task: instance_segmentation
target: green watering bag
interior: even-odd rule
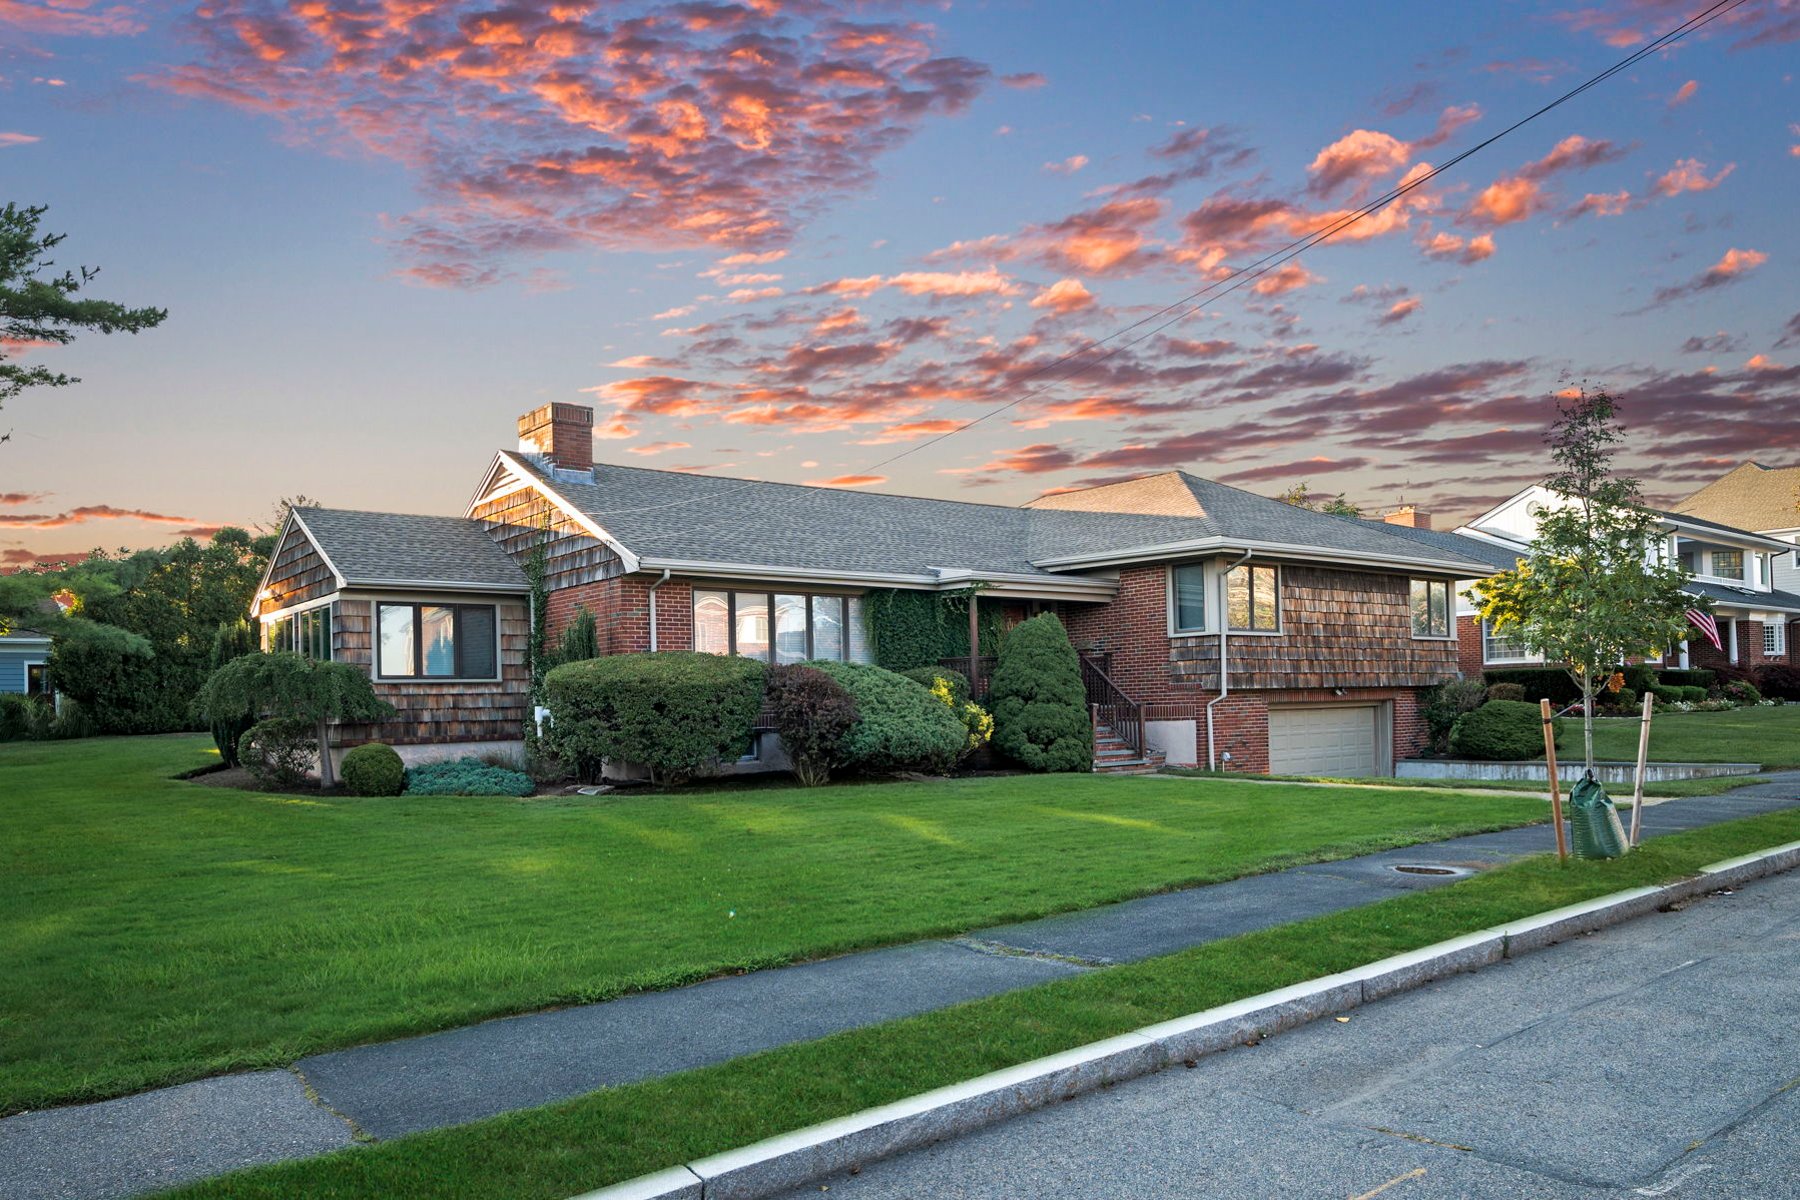
[[[1573,852],[1580,858],[1597,859],[1615,858],[1625,854],[1627,847],[1626,835],[1615,806],[1601,784],[1588,772],[1571,790],[1569,797]]]

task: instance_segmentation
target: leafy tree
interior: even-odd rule
[[[270,720],[309,721],[314,725],[321,788],[332,787],[332,770],[328,748],[329,726],[333,721],[372,722],[393,717],[395,709],[375,695],[369,676],[360,668],[344,663],[314,661],[290,652],[248,654],[225,663],[207,677],[194,701],[194,710],[209,723],[240,721],[250,717],[254,724]]]
[[[1362,513],[1360,507],[1346,499],[1343,493],[1321,499],[1314,499],[1308,483],[1302,482],[1288,489],[1276,498],[1282,502],[1298,508],[1334,515],[1355,518],[1361,517]]]
[[[167,310],[149,307],[132,309],[114,302],[79,297],[79,293],[98,276],[98,268],[81,267],[56,273],[50,252],[64,240],[65,235],[39,232],[39,223],[47,208],[9,203],[0,209],[0,405],[32,386],[60,387],[79,382],[77,378],[41,365],[27,366],[7,361],[5,348],[9,345],[69,344],[80,330],[91,329],[103,334],[141,331],[158,325],[167,317]],[[0,435],[1,443],[11,435]]]
[[[1686,611],[1702,602],[1683,591],[1685,573],[1662,553],[1662,519],[1643,505],[1637,480],[1613,473],[1613,447],[1623,438],[1615,399],[1603,388],[1585,388],[1559,405],[1559,416],[1546,438],[1556,470],[1544,483],[1558,501],[1537,511],[1538,529],[1529,558],[1487,580],[1469,594],[1498,633],[1513,635],[1550,663],[1563,663],[1582,691],[1585,764],[1594,765],[1592,727],[1595,693],[1622,661],[1657,654],[1687,631]]]

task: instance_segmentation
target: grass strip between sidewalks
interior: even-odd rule
[[[1800,838],[1800,811],[1783,811],[1660,838],[1622,860],[1562,865],[1549,856],[1525,860],[1449,886],[1208,944],[1184,953],[1106,969],[955,1007],[756,1054],[724,1064],[593,1093],[572,1101],[312,1159],[235,1173],[170,1193],[186,1200],[210,1199],[490,1196],[556,1200],[1238,999],[1347,969],[1449,938],[1634,886],[1667,882],[1692,874],[1703,865]]]

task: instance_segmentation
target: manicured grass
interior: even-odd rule
[[[184,1200],[276,1200],[301,1193],[322,1200],[383,1197],[419,1200],[477,1195],[523,1200],[554,1200],[657,1170],[1253,994],[1343,970],[1468,932],[1629,887],[1675,880],[1708,863],[1800,838],[1800,812],[1788,811],[1664,837],[1617,861],[1558,864],[1551,856],[1530,859],[1453,885],[1218,942],[1175,955],[1091,973],[957,1007],[758,1054],[721,1065],[597,1092],[569,1102],[309,1160],[222,1177],[173,1193]]]
[[[232,1069],[287,1063],[315,1051],[469,1023],[483,1017],[676,985],[723,972],[949,933],[1186,885],[1541,819],[1544,806],[1526,799],[1079,775],[541,800],[412,797],[371,799],[268,796],[168,779],[210,759],[205,737],[175,737],[0,745],[0,871],[8,883],[0,915],[0,1112],[113,1095]]]
[[[1249,777],[1263,780],[1333,784],[1362,787],[1421,788],[1460,792],[1477,791],[1547,794],[1547,783],[1542,781],[1433,778],[1349,778],[1273,775]],[[1646,785],[1645,796],[1656,798],[1707,796],[1721,794],[1737,788],[1769,781],[1766,775],[1747,775],[1653,782]],[[1190,768],[1166,768],[1165,773],[1182,776],[1208,778],[1245,778],[1243,776]],[[1629,785],[1607,785],[1616,805],[1629,807],[1631,795]]]
[[[1653,761],[1680,762],[1760,762],[1767,771],[1800,766],[1800,703],[1775,706],[1757,706],[1726,711],[1658,714],[1652,719],[1650,756]],[[1635,718],[1596,718],[1594,732],[1596,759],[1635,761],[1641,722]],[[1582,729],[1579,719],[1566,719],[1557,742],[1559,759],[1575,762],[1582,755]]]

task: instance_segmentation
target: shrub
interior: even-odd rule
[[[1737,705],[1754,705],[1761,702],[1762,695],[1752,683],[1742,680],[1730,680],[1721,686],[1721,697]]]
[[[1700,703],[1706,701],[1709,696],[1708,688],[1701,686],[1686,686],[1675,689],[1682,701],[1690,703]]]
[[[775,667],[768,675],[766,705],[772,710],[775,728],[790,760],[797,780],[804,786],[819,786],[829,781],[831,769],[846,762],[848,738],[858,719],[857,705],[847,690],[826,672],[802,664]]]
[[[1526,699],[1525,691],[1522,685],[1508,682],[1494,684],[1487,687],[1485,694],[1485,701],[1490,702],[1495,700],[1522,701]]]
[[[405,795],[467,796],[505,796],[522,797],[531,795],[536,787],[526,774],[506,768],[489,765],[474,757],[463,757],[459,759],[422,764],[405,771]]]
[[[55,713],[47,703],[22,694],[12,693],[0,693],[0,742],[23,740],[39,740],[50,736]]]
[[[1683,694],[1691,690],[1686,688],[1662,686],[1658,685],[1648,689],[1660,704],[1672,704],[1685,701],[1689,698]],[[1704,689],[1700,689],[1701,693],[1700,699],[1705,699]]]
[[[250,653],[225,662],[208,676],[191,704],[192,712],[208,725],[243,719],[288,718],[308,723],[313,732],[315,758],[322,754],[330,721],[374,722],[394,716],[395,709],[375,695],[369,675],[363,669],[347,663],[311,660],[292,652]],[[329,759],[321,759],[320,784],[325,787],[329,776]]]
[[[74,698],[98,718],[106,732],[124,734],[165,732],[180,725],[142,694],[153,682],[148,667],[156,656],[148,639],[119,628],[83,618],[60,621],[49,659],[49,671],[58,692],[66,698]]]
[[[1625,686],[1640,695],[1659,683],[1657,671],[1649,665],[1640,663],[1626,666],[1622,668]]]
[[[227,663],[259,651],[257,635],[246,619],[232,622],[221,622],[215,632],[210,653],[209,670],[214,672]],[[230,768],[238,765],[237,743],[255,720],[255,716],[246,711],[232,716],[222,716],[208,720],[208,726],[223,763]]]
[[[1703,689],[1710,688],[1716,679],[1714,671],[1702,669],[1665,669],[1659,673],[1658,684],[1667,687],[1699,687]]]
[[[1426,695],[1423,710],[1433,753],[1447,752],[1451,728],[1458,717],[1479,707],[1488,700],[1491,689],[1476,679],[1457,679],[1429,690]],[[1506,684],[1493,686],[1518,687]]]
[[[371,742],[353,747],[344,754],[341,765],[342,779],[348,791],[357,796],[395,796],[401,794],[405,781],[405,767],[399,755],[392,747],[380,742]]]
[[[304,717],[275,717],[255,723],[242,735],[238,747],[238,757],[241,765],[266,786],[293,786],[303,781],[308,769],[317,757],[316,731],[313,722]]]
[[[580,605],[570,624],[562,633],[555,659],[556,663],[568,663],[591,660],[599,657],[597,629],[594,613],[585,605]]]
[[[545,676],[544,698],[552,716],[545,740],[547,747],[583,780],[596,779],[605,760],[645,764],[656,782],[673,783],[714,771],[721,757],[737,758],[750,738],[761,704],[766,667],[752,659],[687,651],[670,651],[606,656],[556,667]]]
[[[1788,701],[1800,700],[1800,668],[1781,664],[1767,664],[1758,669],[1756,676],[1756,687],[1766,697]]]
[[[1093,762],[1093,732],[1077,653],[1055,614],[1044,613],[1013,628],[1002,647],[989,692],[995,725],[994,744],[1007,756],[1035,771],[1089,771]]]
[[[1581,698],[1580,687],[1565,669],[1558,667],[1523,667],[1517,668],[1490,669],[1484,672],[1483,678],[1488,684],[1515,682],[1523,687],[1528,700],[1532,702],[1547,698],[1559,707],[1575,702]]]
[[[1451,749],[1455,754],[1476,759],[1515,760],[1534,758],[1543,752],[1544,742],[1541,713],[1536,705],[1515,701],[1495,701],[1460,716],[1453,727],[1450,739]]]
[[[1640,702],[1639,693],[1629,687],[1622,687],[1617,693],[1603,693],[1597,698],[1600,706],[1610,710],[1628,714],[1636,711]]]
[[[922,769],[942,772],[951,769],[961,752],[966,736],[963,724],[929,692],[906,677],[873,665],[839,662],[815,662],[807,664],[831,677],[850,694],[859,715],[846,740],[844,752],[848,764],[867,771]]]
[[[53,710],[46,705],[46,711],[54,714],[43,736],[58,740],[74,739],[95,736],[99,731],[98,724],[84,706],[67,696],[60,698],[57,707]]]
[[[939,666],[924,666],[897,672],[929,689],[933,689],[940,681],[947,683],[953,700],[959,705],[970,701],[972,697],[970,679],[960,671]]]
[[[1733,665],[1725,665],[1713,669],[1714,680],[1709,686],[1709,695],[1722,695],[1726,685],[1733,682],[1742,682],[1754,686],[1756,681],[1756,673],[1749,668]]]
[[[932,696],[946,707],[964,726],[966,739],[958,761],[965,759],[990,741],[993,733],[993,718],[989,712],[968,698],[967,682],[959,672],[940,669],[923,681]],[[959,680],[964,686],[958,691]],[[917,678],[909,673],[908,678]]]

